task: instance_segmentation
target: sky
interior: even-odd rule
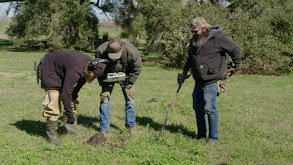
[[[0,3],[0,16],[5,15],[5,11],[8,9],[10,2],[3,2],[5,3]],[[95,12],[99,19],[107,19],[107,18],[99,8],[95,7],[94,8]],[[13,17],[13,11],[11,11],[8,15],[9,17]],[[95,2],[96,4],[97,0],[90,0],[90,2]]]
[[[5,12],[9,6],[10,3],[8,2],[3,2],[5,3],[0,3],[0,16],[5,14]],[[11,13],[10,11],[9,16],[12,17],[13,13],[12,15],[12,11]]]

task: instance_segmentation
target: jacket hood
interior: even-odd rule
[[[211,39],[218,33],[222,33],[223,32],[223,28],[222,27],[218,25],[214,25],[213,27],[212,25],[212,29],[209,34],[206,40],[207,41]],[[195,46],[196,40],[194,37],[194,35],[191,40],[191,44],[194,46]]]
[[[212,29],[209,34],[208,39],[208,40],[213,37],[216,33],[222,33],[223,31],[223,27],[222,27],[218,25],[214,25],[213,27],[212,25]]]

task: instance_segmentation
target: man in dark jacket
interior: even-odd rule
[[[188,71],[191,69],[192,75],[196,82],[193,93],[193,109],[195,110],[198,130],[197,139],[206,138],[207,129],[206,116],[208,117],[209,134],[207,143],[205,145],[214,144],[218,142],[218,113],[216,107],[218,96],[218,87],[217,82],[225,77],[227,72],[227,63],[225,54],[228,53],[231,57],[235,68],[240,68],[241,56],[239,47],[222,32],[223,28],[219,26],[212,26],[207,23],[205,19],[201,17],[194,18],[191,23],[193,36],[190,42],[190,50],[188,58],[183,71],[183,77],[180,83],[183,83]]]
[[[109,131],[110,127],[110,103],[111,99],[110,96],[112,92],[115,82],[113,81],[107,82],[107,76],[108,76],[114,73],[125,73],[127,78],[124,80],[118,81],[122,89],[126,104],[125,105],[125,110],[126,118],[125,125],[129,130],[130,134],[134,134],[134,128],[136,124],[136,108],[134,98],[134,84],[141,72],[142,68],[142,62],[140,54],[136,47],[132,44],[128,42],[121,41],[117,38],[115,38],[102,44],[97,48],[96,54],[96,58],[108,59],[109,63],[106,68],[104,76],[99,78],[99,82],[102,87],[102,92],[100,95],[101,100],[100,103],[100,131],[104,134]]]
[[[60,111],[60,105],[62,99],[64,108],[64,124],[66,129],[68,133],[79,134],[77,130],[77,126],[76,105],[78,103],[77,99],[79,91],[86,82],[92,82],[96,78],[103,75],[104,70],[106,66],[106,60],[96,59],[92,59],[90,56],[74,52],[69,52],[66,51],[62,52],[53,52],[45,55],[42,60],[41,79],[41,87],[45,90],[45,94],[43,104],[45,107],[43,111],[43,116],[47,118],[47,134],[50,142],[56,145],[60,146],[64,145],[59,140],[57,136],[58,122]]]

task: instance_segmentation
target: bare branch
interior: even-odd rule
[[[101,0],[97,0],[97,3],[91,2],[91,4],[92,4],[98,8],[102,10],[102,11],[105,15],[109,21],[112,21],[109,17],[104,9],[100,6],[99,5],[99,1]]]

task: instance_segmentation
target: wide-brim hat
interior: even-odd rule
[[[109,45],[107,51],[108,49],[108,57],[113,60],[116,60],[120,58],[122,54],[122,47],[119,43],[115,42],[114,42]]]

